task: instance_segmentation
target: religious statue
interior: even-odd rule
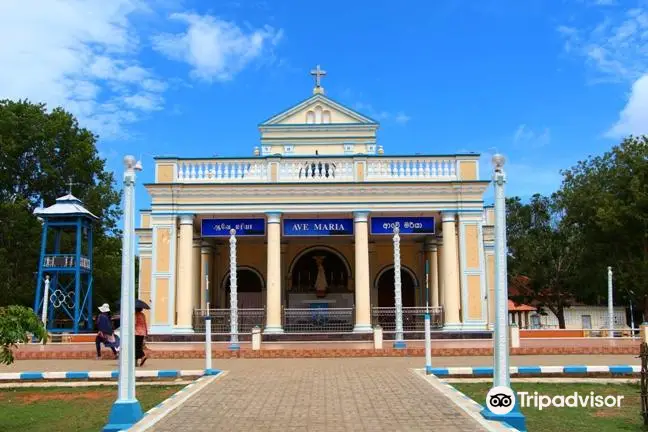
[[[315,256],[313,257],[316,262],[318,269],[317,275],[315,283],[316,296],[321,298],[326,296],[326,289],[328,285],[326,278],[325,271],[323,263],[325,256]]]

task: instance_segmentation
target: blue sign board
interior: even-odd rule
[[[284,236],[338,236],[353,235],[353,219],[284,219],[283,226],[283,230]]]
[[[434,217],[371,217],[371,234],[376,235],[393,235],[394,227],[398,226],[399,230],[399,234],[434,234],[435,228]]]
[[[231,228],[236,229],[236,236],[261,236],[265,235],[265,220],[260,218],[256,219],[202,219],[201,232],[203,237],[229,237]]]

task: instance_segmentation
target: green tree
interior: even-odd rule
[[[575,273],[580,286],[597,287],[600,293],[605,295],[607,272],[607,266],[612,266],[615,274],[615,290],[619,297],[630,292],[635,293],[639,300],[648,298],[648,230],[648,138],[631,136],[602,156],[591,157],[563,172],[563,183],[558,195],[560,205],[566,212],[565,220],[580,230],[585,247]],[[644,311],[648,311],[648,305],[644,305]]]
[[[74,116],[58,107],[48,112],[45,105],[21,101],[0,100],[0,221],[0,263],[0,305],[14,304],[31,305],[34,298],[39,251],[41,226],[32,212],[43,200],[45,206],[54,204],[56,198],[67,193],[69,178],[75,183],[73,192],[89,210],[100,218],[94,229],[94,288],[97,301],[112,301],[116,299],[119,286],[120,258],[120,232],[116,226],[120,215],[120,193],[114,189],[115,181],[113,173],[106,170],[105,161],[99,157],[96,145],[97,136],[81,126]]]
[[[6,307],[0,307],[0,364],[8,365],[14,362],[13,348],[19,343],[28,343],[30,334],[34,336],[45,343],[47,339],[47,332],[42,323],[32,310],[33,309],[20,306],[10,306]]]
[[[548,197],[537,194],[526,204],[518,197],[506,199],[507,216],[508,269],[511,286],[515,288],[516,295],[511,296],[513,300],[522,303],[532,302],[541,308],[548,308],[558,319],[560,328],[565,328],[564,308],[569,306],[577,295],[583,295],[583,292],[577,293],[572,276],[576,257],[580,254],[581,249],[578,230],[565,222],[564,215],[554,196]]]

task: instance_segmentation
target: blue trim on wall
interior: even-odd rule
[[[68,379],[88,379],[89,377],[89,372],[85,371],[79,371],[77,372],[66,372],[65,374],[65,378]]]
[[[633,373],[633,368],[630,366],[624,366],[618,365],[620,366],[610,366],[609,368],[609,372],[613,374],[624,374]]]
[[[577,374],[587,373],[587,368],[586,366],[576,365],[570,365],[568,366],[564,366],[563,371],[564,373]]]
[[[521,366],[519,367],[518,368],[518,374],[541,374],[542,372],[540,367],[534,366]]]
[[[23,380],[40,380],[44,379],[44,376],[42,372],[24,372],[20,373],[20,379]]]

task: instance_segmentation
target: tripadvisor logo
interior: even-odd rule
[[[572,408],[600,408],[605,407],[612,408],[614,407],[619,408],[624,397],[623,395],[596,395],[592,390],[588,394],[582,395],[577,392],[569,395],[558,395],[552,396],[539,394],[538,392],[517,392],[517,399],[519,400],[521,408],[535,408],[541,411],[546,408],[561,408],[565,407]],[[488,409],[493,413],[497,415],[505,415],[512,411],[516,402],[516,395],[510,387],[500,386],[491,388],[486,397],[486,404]]]
[[[501,386],[490,388],[486,398],[486,403],[489,410],[496,415],[505,415],[512,411],[515,405],[515,394],[509,387]]]

